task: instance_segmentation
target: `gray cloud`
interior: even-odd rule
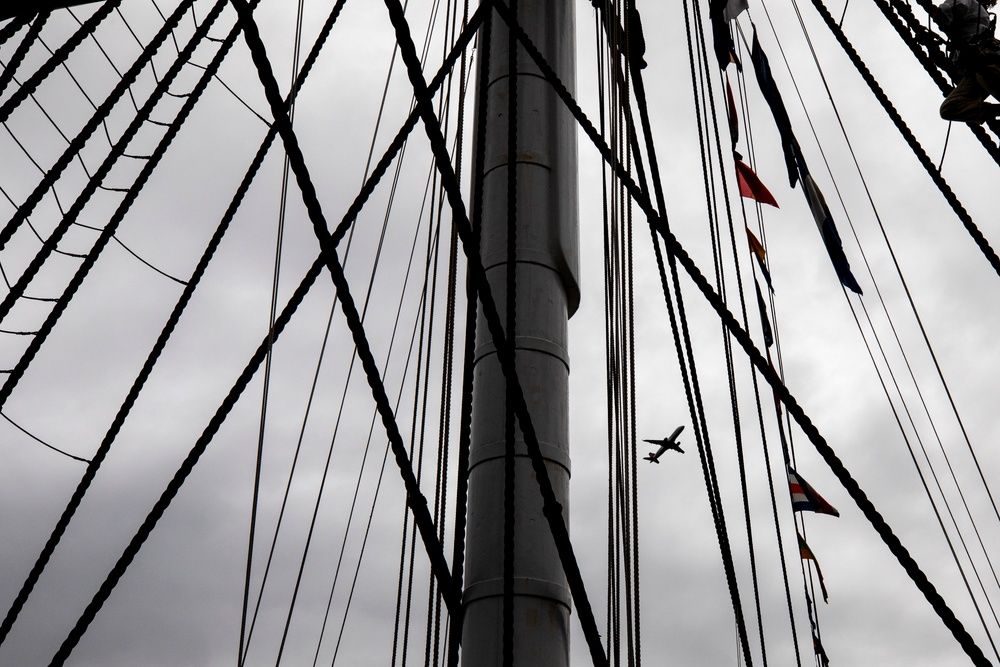
[[[269,156],[215,261],[48,570],[0,654],[2,665],[46,665],[266,332],[282,164],[278,147]],[[791,390],[983,647],[987,646],[913,467],[801,193],[788,188],[774,125],[749,81],[756,165],[782,207],[765,217],[783,363]],[[231,664],[237,650],[262,382],[257,376],[70,660],[79,666]],[[998,306],[993,272],[808,8],[802,10],[868,185],[988,480],[996,479],[997,464],[987,446],[1000,434],[995,424]],[[637,435],[657,438],[683,422],[686,454],[638,470],[643,657],[648,661],[711,664],[738,660],[735,625],[648,236],[636,215]],[[370,511],[371,527],[339,653],[349,665],[390,663],[402,519],[403,488],[391,455],[372,511],[386,440],[379,421],[361,470],[374,404],[355,367],[285,654],[288,664],[311,663],[359,472],[362,480],[319,662],[330,662]],[[112,245],[3,410],[36,435],[82,457],[94,452],[182,288]],[[943,458],[901,363],[847,219],[853,223],[987,546],[997,543],[997,524],[912,317],[864,190],[791,11],[768,7],[848,211],[841,207],[762,11],[750,6],[811,167],[828,200],[923,442],[940,471]],[[819,602],[824,644],[833,664],[960,665],[966,659],[798,429],[792,428],[798,468],[843,515],[808,519],[808,540],[823,568],[831,602]],[[215,82],[118,233],[131,250],[173,276],[188,276],[267,128],[230,93]],[[295,114],[303,148],[330,224],[336,224],[359,188],[393,39],[383,6],[349,2]],[[581,134],[581,240],[584,300],[571,323],[572,536],[602,632],[606,617],[606,436],[599,162]],[[644,71],[672,228],[706,272],[712,263],[681,15],[676,7],[642,2],[650,67]],[[418,128],[407,149],[366,324],[377,360],[385,359],[414,234],[418,246],[386,381],[391,398],[404,388],[397,418],[409,444],[416,353],[403,373],[417,312],[429,205],[422,199],[430,162],[426,139]],[[302,443],[300,460],[248,664],[274,661],[354,347],[338,309]],[[299,433],[334,291],[323,275],[274,351],[253,582],[258,587]],[[0,530],[3,534],[0,600],[9,605],[84,469],[1,423]],[[718,321],[685,276],[682,280],[725,508],[755,660],[759,652],[733,428]],[[769,660],[790,662],[792,642],[748,364],[739,353],[735,364]],[[844,25],[935,160],[940,156],[948,126],[936,116],[940,95],[868,7],[851,4]],[[952,129],[943,171],[988,238],[998,201],[988,158],[957,125]],[[799,644],[808,663],[809,643],[800,564],[782,491],[781,464],[769,390],[762,388],[767,438]],[[295,187],[291,188],[278,302],[282,304],[319,251]],[[360,305],[374,259],[391,183],[385,180],[358,222],[346,270]],[[287,86],[294,12],[266,2],[257,13],[280,83]],[[64,145],[34,106],[25,105],[8,125],[42,165],[53,161]],[[586,113],[597,119],[590,6],[578,3],[578,88]],[[7,134],[0,145],[0,186],[19,202],[40,177]],[[86,103],[61,73],[38,95],[68,132],[79,127]],[[256,110],[265,113],[264,98],[242,42],[221,71],[221,78]],[[423,656],[428,568],[418,539],[409,660]],[[440,351],[433,359],[422,488],[432,489],[441,371]],[[409,111],[408,85],[397,62],[376,157]],[[71,65],[92,90],[106,91],[112,72],[90,44]],[[38,242],[22,231],[0,257],[8,277],[19,275]],[[99,35],[120,67],[138,53],[117,18]],[[61,257],[29,292],[37,296],[57,295],[76,263]],[[157,24],[150,4],[129,1],[122,8],[141,38],[148,41]],[[30,329],[42,322],[47,306],[19,303],[4,327]],[[87,224],[102,224],[118,201],[113,193],[99,193],[85,215]],[[86,181],[75,164],[57,189],[64,207]],[[12,366],[28,340],[4,335],[0,368]],[[59,217],[51,195],[31,219],[44,233]],[[329,7],[308,5],[305,42],[310,43]],[[67,17],[54,17],[46,33],[56,45],[74,25]],[[77,253],[88,246],[95,233],[75,228],[64,245]],[[411,2],[414,31],[421,33],[430,3]],[[108,121],[112,137],[123,130],[129,117],[127,104]],[[573,665],[587,664],[574,613]],[[84,151],[91,170],[107,145],[97,138]],[[440,269],[436,337],[441,335],[445,271]],[[130,179],[139,165],[125,163],[111,174],[113,183]],[[136,144],[150,151],[160,133],[145,127]],[[135,95],[148,95],[155,83],[144,74]],[[178,88],[193,84],[197,71],[186,71]],[[179,41],[191,35],[190,19],[178,31]],[[33,50],[25,72],[42,62]],[[0,48],[5,63],[14,44]]]

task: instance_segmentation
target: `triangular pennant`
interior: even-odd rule
[[[809,547],[801,535],[797,533],[798,542],[800,551],[800,556],[802,560],[811,560],[817,572],[817,577],[819,581],[821,592],[823,596],[824,602],[828,603],[828,595],[824,580],[818,561]]]
[[[729,122],[732,144],[735,149],[739,136],[739,127],[737,113],[737,109],[731,85],[727,73],[726,78],[727,99],[728,103]]]
[[[758,176],[744,163],[740,160],[736,158],[735,163],[736,168],[738,185],[742,196],[755,200],[762,204],[767,204],[777,208],[778,204],[773,196],[760,180]]]
[[[789,467],[787,473],[792,501],[793,511],[810,511],[840,517],[839,512],[821,496],[795,471]]]
[[[829,659],[821,643],[819,636],[814,633],[813,638],[814,653],[819,661],[820,667],[829,667]]]
[[[752,252],[755,256],[762,261],[766,258],[766,250],[762,244],[748,227],[745,227],[749,245]]]
[[[765,262],[766,251],[761,242],[756,237],[748,227],[745,227],[751,252],[755,258],[767,285],[771,293],[774,293],[773,283],[769,271]]]

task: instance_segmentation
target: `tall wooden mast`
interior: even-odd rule
[[[516,366],[547,468],[560,503],[567,508],[570,467],[568,432],[568,382],[567,321],[579,305],[578,254],[577,146],[574,120],[522,47],[517,49],[516,76],[510,77],[507,24],[494,15],[488,71],[480,64],[478,86],[488,86],[487,119],[486,143],[475,148],[485,154],[481,253],[498,307],[503,310],[508,295],[508,161],[516,162],[515,325]],[[492,341],[481,317],[476,352],[462,661],[468,667],[502,664],[504,585],[504,502],[506,434],[506,388]],[[515,429],[513,600],[513,665],[568,666],[570,594],[542,507],[539,491],[520,431]],[[575,9],[573,0],[517,0],[517,20],[571,92],[575,87]],[[512,81],[516,86],[516,151],[510,156],[508,103]]]

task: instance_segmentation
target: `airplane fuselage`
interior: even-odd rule
[[[673,450],[683,454],[683,451],[677,441],[677,438],[683,429],[684,425],[680,425],[669,437],[658,440],[654,440],[647,439],[643,441],[649,443],[660,446],[656,452],[650,452],[644,459],[658,464],[660,456],[667,450]]]

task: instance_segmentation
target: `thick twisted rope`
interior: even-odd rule
[[[652,204],[647,195],[634,181],[626,169],[603,141],[598,132],[541,54],[523,32],[519,31],[518,37],[544,76],[550,83],[604,159],[612,168],[645,214],[651,227],[663,241],[669,253],[673,254],[709,303],[714,308],[728,331],[742,347],[755,367],[772,388],[790,415],[795,420],[889,549],[973,662],[981,666],[991,665],[981,650],[885,520],[771,366],[764,355],[757,349],[749,334],[738,322]]]

